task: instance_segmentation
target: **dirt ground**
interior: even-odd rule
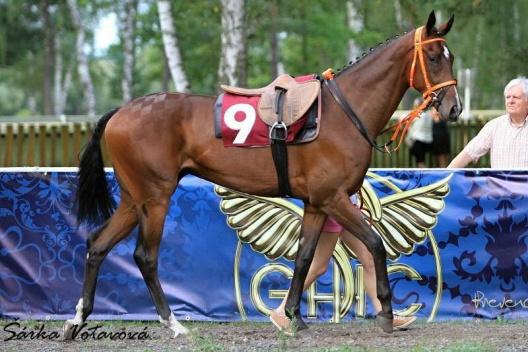
[[[155,322],[142,322],[90,321],[75,341],[63,342],[61,332],[62,322],[22,321],[15,323],[9,320],[0,320],[0,351],[168,351],[356,351],[528,351],[528,322],[520,321],[465,321],[429,323],[418,322],[405,331],[398,331],[391,334],[383,333],[372,321],[337,324],[310,324],[310,329],[302,332],[296,337],[288,337],[278,331],[269,323],[188,323],[184,324],[192,331],[188,336],[172,339],[169,331]],[[113,332],[116,341],[109,337]]]

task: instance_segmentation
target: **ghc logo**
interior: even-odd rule
[[[388,179],[368,172],[358,195],[364,216],[370,220],[373,229],[383,240],[388,258],[395,261],[402,255],[412,255],[415,245],[427,242],[433,256],[437,282],[429,283],[427,290],[431,289],[436,290],[433,304],[426,304],[430,310],[428,322],[433,320],[439,307],[442,291],[442,273],[439,249],[431,230],[436,224],[438,215],[444,208],[444,198],[449,192],[450,175],[441,180],[426,186],[404,191]],[[247,318],[243,304],[240,276],[240,258],[243,247],[242,243],[247,243],[253,251],[260,253],[271,260],[282,258],[293,261],[296,256],[302,221],[303,209],[291,202],[283,199],[262,197],[246,194],[215,185],[215,192],[221,198],[220,209],[225,214],[228,226],[235,230],[239,240],[235,261],[235,288],[237,304],[243,320]],[[366,304],[363,267],[359,265],[353,270],[350,260],[357,256],[339,241],[334,251],[333,293],[321,293],[317,291],[315,282],[308,290],[308,317],[316,317],[317,303],[334,302],[333,322],[337,322],[348,313],[355,301],[356,316],[364,318],[366,311]],[[255,308],[263,314],[269,314],[272,308],[266,305],[261,295],[263,282],[268,275],[278,273],[290,279],[293,275],[293,270],[284,264],[269,263],[259,268],[252,276],[250,284],[250,298]],[[403,263],[388,264],[388,273],[402,275],[409,281],[423,280],[421,276],[413,267]],[[369,179],[394,192],[380,198],[368,180]],[[402,315],[412,315],[422,308],[422,304],[414,303],[397,312]],[[267,294],[269,299],[284,299],[287,289],[272,289]]]
[[[317,318],[317,303],[333,303],[333,315],[332,322],[339,323],[344,316],[348,313],[355,302],[355,312],[356,317],[363,318],[366,314],[366,295],[364,285],[364,270],[361,264],[356,265],[354,273],[351,263],[347,260],[342,262],[334,256],[332,288],[332,293],[323,293],[317,292],[317,283],[312,284],[307,290],[307,314],[308,318]],[[287,294],[287,289],[273,289],[268,291],[268,298],[277,300],[277,304],[272,307],[267,306],[261,294],[262,291],[261,286],[267,275],[278,272],[291,280],[294,271],[289,267],[283,264],[268,264],[260,268],[253,276],[250,285],[250,298],[255,308],[264,315],[269,315],[271,312]],[[400,263],[388,265],[388,274],[400,273],[410,280],[421,280],[422,278],[418,272],[406,264]],[[419,303],[413,303],[398,313],[405,315],[414,315],[423,305]],[[237,302],[240,308],[242,302]],[[238,283],[237,287],[241,287]]]

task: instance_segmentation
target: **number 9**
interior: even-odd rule
[[[251,131],[256,119],[256,113],[252,105],[248,104],[235,104],[228,108],[225,112],[224,117],[224,121],[227,127],[238,132],[232,144],[244,144],[248,136]],[[244,112],[245,117],[242,121],[238,121],[234,118],[237,112]]]

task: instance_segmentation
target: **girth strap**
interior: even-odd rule
[[[271,141],[271,147],[272,155],[278,179],[278,183],[280,196],[284,197],[292,195],[291,188],[289,181],[288,162],[288,156],[286,142],[288,134],[287,126],[283,123],[283,109],[284,95],[286,91],[285,89],[277,87],[277,91],[275,103],[275,112],[277,116],[277,122],[274,123],[270,129],[269,137]]]

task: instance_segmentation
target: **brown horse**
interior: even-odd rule
[[[255,195],[279,196],[278,182],[270,148],[225,148],[221,140],[215,138],[213,124],[214,97],[163,93],[139,98],[104,115],[99,121],[81,159],[78,195],[80,221],[112,216],[87,241],[87,255],[82,295],[76,308],[75,318],[66,322],[64,328],[66,338],[72,338],[75,325],[83,323],[92,311],[98,271],[106,254],[138,224],[140,230],[134,258],[143,276],[162,322],[177,334],[188,332],[175,318],[165,298],[157,273],[159,244],[170,198],[184,174],[192,174],[220,185]],[[294,274],[286,305],[289,316],[296,318],[299,329],[306,327],[301,318],[299,306],[304,283],[325,219],[330,215],[362,241],[374,256],[377,281],[377,294],[383,308],[376,319],[385,332],[392,332],[391,294],[387,276],[386,253],[381,240],[363,219],[360,211],[351,204],[349,197],[360,188],[370,162],[373,144],[366,137],[377,136],[393,114],[405,92],[411,85],[422,93],[437,109],[443,119],[456,119],[462,110],[452,73],[453,58],[443,39],[453,23],[453,16],[446,24],[436,27],[434,11],[415,37],[415,30],[392,40],[344,69],[332,80],[365,126],[365,133],[360,133],[356,124],[351,122],[326,81],[322,88],[322,113],[320,133],[317,139],[307,144],[289,146],[289,179],[293,196],[304,201],[305,210]],[[121,191],[121,200],[113,215],[101,158],[100,139],[104,136]]]

